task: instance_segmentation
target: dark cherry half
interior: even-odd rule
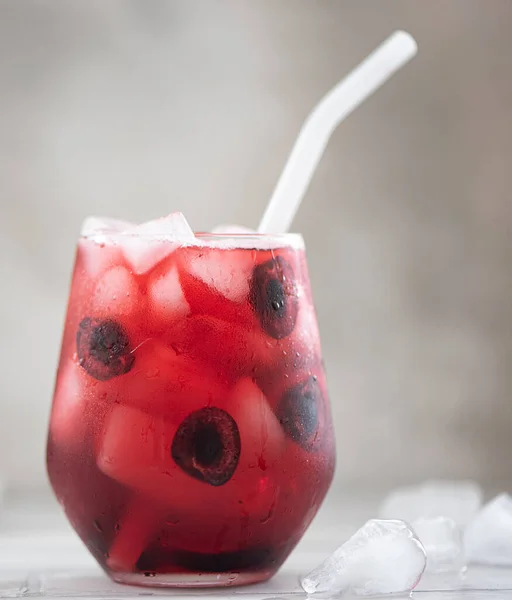
[[[76,336],[77,353],[80,366],[92,377],[100,381],[105,381],[127,373],[133,366],[135,358],[131,351],[131,346],[128,336],[122,326],[112,319],[101,320],[85,317],[79,324]]]
[[[184,472],[197,479],[213,486],[220,486],[228,482],[233,475],[237,467],[240,455],[241,445],[239,430],[235,420],[224,410],[214,407],[206,407],[190,414],[181,423],[174,437],[171,449],[171,455],[176,463]]]
[[[259,319],[262,329],[270,336],[276,339],[281,339],[288,336],[294,329],[299,306],[293,269],[289,263],[279,255],[270,260],[255,267],[252,276],[250,284],[250,301]]]
[[[277,408],[277,416],[287,436],[307,450],[313,450],[318,442],[322,413],[325,401],[321,389],[315,376],[311,376],[303,382],[291,388],[284,393]]]

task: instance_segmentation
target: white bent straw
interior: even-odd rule
[[[332,133],[342,121],[417,53],[417,44],[411,35],[403,31],[397,31],[379,46],[317,104],[304,123],[258,228],[258,233],[283,233],[289,229],[314,172]]]

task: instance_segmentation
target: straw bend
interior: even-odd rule
[[[289,229],[319,161],[333,132],[342,121],[416,54],[417,46],[413,36],[403,31],[397,31],[379,46],[321,100],[305,121],[257,230],[261,233],[282,233]]]

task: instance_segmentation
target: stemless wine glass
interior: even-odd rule
[[[181,243],[154,235],[119,235],[80,237],[68,307],[50,424],[47,457],[49,477],[54,490],[73,527],[104,570],[117,582],[154,586],[221,586],[265,581],[275,573],[302,536],[320,506],[332,480],[335,461],[335,446],[320,345],[302,238],[298,235],[197,234],[196,241]]]

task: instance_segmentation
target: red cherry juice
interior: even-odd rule
[[[106,572],[117,581],[147,585],[230,585],[264,580],[273,575],[296,545],[319,508],[333,477],[335,448],[319,338],[303,247],[299,236],[198,236],[197,246],[141,238],[127,248],[126,240],[83,238],[79,242],[65,326],[51,418],[47,457],[50,482],[73,527]],[[132,261],[137,252],[144,252],[144,261]]]

